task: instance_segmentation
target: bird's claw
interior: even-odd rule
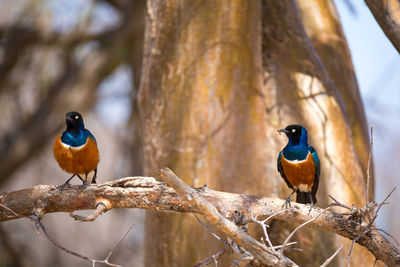
[[[73,187],[72,186],[68,181],[64,183],[55,187],[59,188],[57,189],[61,189]]]
[[[291,207],[291,203],[290,196],[289,199],[288,197],[284,203],[281,208],[284,208],[284,206],[287,210],[289,206],[290,209]]]

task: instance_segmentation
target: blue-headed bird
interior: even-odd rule
[[[288,143],[279,154],[277,162],[277,167],[280,174],[290,189],[293,190],[283,205],[290,205],[290,198],[295,192],[297,193],[296,202],[305,204],[310,203],[312,208],[317,201],[316,194],[318,188],[320,173],[320,161],[316,150],[312,146],[308,145],[308,136],[307,131],[302,125],[290,125],[285,128],[277,131],[280,132],[284,132],[289,139]]]
[[[83,119],[80,113],[76,112],[68,112],[66,115],[66,130],[60,135],[56,137],[53,147],[53,153],[60,167],[67,172],[73,174],[65,183],[66,186],[74,176],[78,176],[82,181],[84,185],[91,183],[96,183],[97,167],[99,160],[99,154],[95,137],[93,135],[89,130],[85,129]],[[88,174],[94,171],[94,174],[91,179]]]

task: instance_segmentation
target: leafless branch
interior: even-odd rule
[[[109,258],[111,257],[113,252],[118,245],[122,242],[133,227],[134,225],[131,226],[128,230],[113,247],[109,252],[107,256],[104,260],[99,260],[93,259],[70,250],[64,247],[55,241],[48,232],[46,228],[38,216],[32,216],[33,221],[34,219],[35,225],[38,225],[45,235],[53,245],[57,247],[67,253],[87,261],[91,262],[94,267],[96,263],[101,263],[106,265],[109,266],[118,267],[122,267],[119,265],[117,265],[109,262]]]
[[[275,219],[302,224],[310,220],[323,210],[319,208],[313,208],[309,215],[309,206],[293,203],[293,208],[280,213],[284,199],[252,196],[216,191],[207,188],[197,189],[191,188],[190,193],[210,203],[217,214],[210,220],[205,218],[204,211],[192,202],[164,183],[158,182],[153,177],[129,177],[96,185],[91,185],[83,189],[79,186],[61,189],[51,185],[39,185],[34,187],[0,195],[0,221],[6,221],[36,214],[42,215],[53,212],[70,212],[89,209],[96,209],[100,203],[104,203],[108,210],[119,208],[138,208],[158,210],[170,210],[180,212],[195,212],[202,215],[211,226],[227,221],[225,218],[232,218],[235,211],[239,212],[249,223],[254,218],[274,215]],[[338,213],[326,211],[309,223],[309,226],[335,233],[347,238],[353,240],[366,231],[367,227],[363,225],[355,218]],[[365,234],[359,237],[355,242],[365,247],[380,260],[392,267],[400,264],[400,255],[395,247],[373,227]],[[273,250],[258,242],[250,239],[253,245],[260,246],[261,252],[269,249],[273,254]],[[243,231],[229,220],[229,231]],[[224,220],[219,221],[222,215]]]
[[[218,230],[226,235],[241,247],[247,251],[255,258],[267,265],[284,266],[297,266],[294,262],[282,255],[279,255],[254,239],[237,226],[231,221],[222,216],[216,208],[210,202],[194,189],[188,186],[180,179],[168,168],[163,168],[156,172],[162,180],[166,182],[187,200],[188,200],[191,205],[197,208],[207,222],[215,226]]]
[[[286,247],[286,246],[289,241],[297,231],[306,225],[317,219],[321,214],[327,211],[330,207],[327,208],[321,211],[314,217],[298,226],[291,232],[284,242],[281,249],[280,248],[280,253],[282,256],[284,251]]]
[[[341,245],[332,256],[327,259],[320,267],[324,267],[328,266],[328,265],[336,256],[341,250],[343,247],[343,245]]]
[[[400,22],[399,11],[400,5],[398,0],[388,0],[384,1],[380,0],[365,0],[365,1],[371,12],[382,29],[393,45],[397,50],[400,54]]]
[[[285,209],[274,213],[265,219],[261,221],[254,219],[251,220],[256,223],[257,223],[262,227],[264,234],[265,237],[267,242],[272,250],[275,251],[275,247],[271,244],[273,243],[271,242],[266,228],[267,228],[268,225],[265,224],[274,216],[287,211],[287,209]]]
[[[96,209],[93,214],[92,214],[88,216],[82,216],[75,214],[72,212],[71,211],[70,216],[76,220],[83,222],[86,222],[93,221],[100,215],[106,212],[107,210],[107,206],[103,203],[107,201],[105,200],[102,201],[104,202],[99,202],[97,206],[96,205]]]
[[[370,131],[371,136],[370,143],[370,150],[367,167],[367,175],[366,192],[366,203],[369,203],[370,201],[369,195],[370,183],[370,177],[371,179],[370,172],[370,166],[372,157],[373,147],[373,126],[371,126]],[[369,214],[368,215],[368,219],[370,219]]]
[[[218,258],[222,256],[230,247],[227,244],[225,247],[216,253],[212,256],[202,261],[201,261],[195,265],[194,266],[194,267],[198,267],[207,265],[214,261],[215,262],[217,262]]]

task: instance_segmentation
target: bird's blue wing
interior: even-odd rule
[[[293,189],[293,187],[287,179],[284,173],[283,168],[281,162],[282,156],[283,158],[283,153],[281,150],[278,156],[277,162],[277,166],[278,172],[279,172],[281,176],[284,180],[289,188]]]
[[[95,137],[94,136],[89,130],[85,129],[83,131],[85,132],[86,136],[92,139],[97,143]]]
[[[316,176],[320,177],[320,161],[316,150],[311,146],[309,146],[309,151],[311,152],[313,159],[315,167],[316,172]]]
[[[319,183],[320,171],[320,161],[316,150],[311,146],[309,146],[309,151],[311,152],[313,159],[315,170],[315,179],[312,188],[312,193],[315,199],[316,192],[318,188]],[[316,198],[315,201],[316,203]]]

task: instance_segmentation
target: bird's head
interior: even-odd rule
[[[72,112],[68,112],[66,115],[66,119],[67,129],[82,129],[84,128],[84,124],[83,119],[80,113],[73,111]]]
[[[278,132],[284,132],[289,139],[289,143],[293,145],[296,145],[300,143],[304,144],[308,144],[307,143],[308,136],[307,131],[303,126],[299,125],[290,125],[286,127],[286,128],[278,130]]]

